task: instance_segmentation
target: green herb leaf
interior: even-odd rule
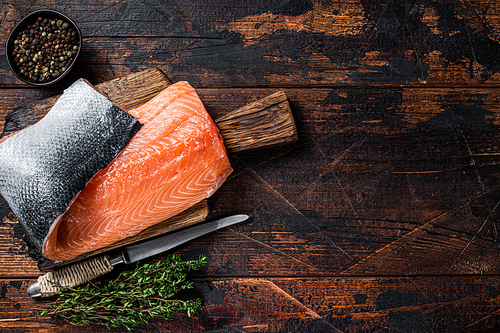
[[[47,309],[37,313],[41,316],[59,316],[71,324],[83,326],[90,324],[97,324],[104,325],[109,329],[122,327],[129,331],[141,324],[146,324],[152,319],[160,317],[168,320],[172,318],[174,313],[182,312],[190,316],[203,309],[202,301],[198,299],[185,301],[172,299],[179,291],[193,288],[193,283],[187,280],[188,271],[199,270],[206,262],[206,257],[201,256],[198,260],[184,262],[177,254],[171,257],[154,263],[138,264],[134,270],[122,272],[115,280],[90,283],[74,288],[60,287],[61,291],[56,301],[47,304]]]

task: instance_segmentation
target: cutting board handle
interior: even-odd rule
[[[224,141],[227,151],[231,153],[268,147],[295,142],[298,138],[296,126],[293,117],[285,92],[280,91],[242,107],[214,121],[219,129]]]

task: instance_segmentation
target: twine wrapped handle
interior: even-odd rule
[[[58,285],[68,287],[74,287],[92,280],[113,270],[113,265],[112,265],[108,255],[96,257],[49,272],[39,277],[38,282],[40,290],[39,291],[42,295],[42,297],[51,296],[59,292],[59,288]]]

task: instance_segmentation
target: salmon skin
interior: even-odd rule
[[[42,254],[52,260],[68,260],[85,253],[104,247],[127,237],[134,235],[148,227],[172,217],[213,194],[221,185],[232,171],[225,147],[219,132],[195,91],[187,82],[179,82],[168,87],[149,102],[129,112],[143,125],[124,150],[105,168],[97,173],[77,196],[63,216],[59,219],[45,239]]]
[[[97,172],[107,166],[129,142],[141,125],[137,120],[98,91],[84,79],[79,79],[64,92],[44,118],[27,128],[2,139],[0,146],[0,192],[25,229],[32,242],[41,249],[45,238],[56,220],[66,211],[71,202]]]

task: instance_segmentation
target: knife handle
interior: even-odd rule
[[[92,280],[113,270],[113,267],[107,254],[103,256],[94,257],[84,261],[69,265],[47,273],[38,278],[39,292],[42,297],[51,296],[59,292],[59,288],[58,285],[66,287],[74,287]]]

